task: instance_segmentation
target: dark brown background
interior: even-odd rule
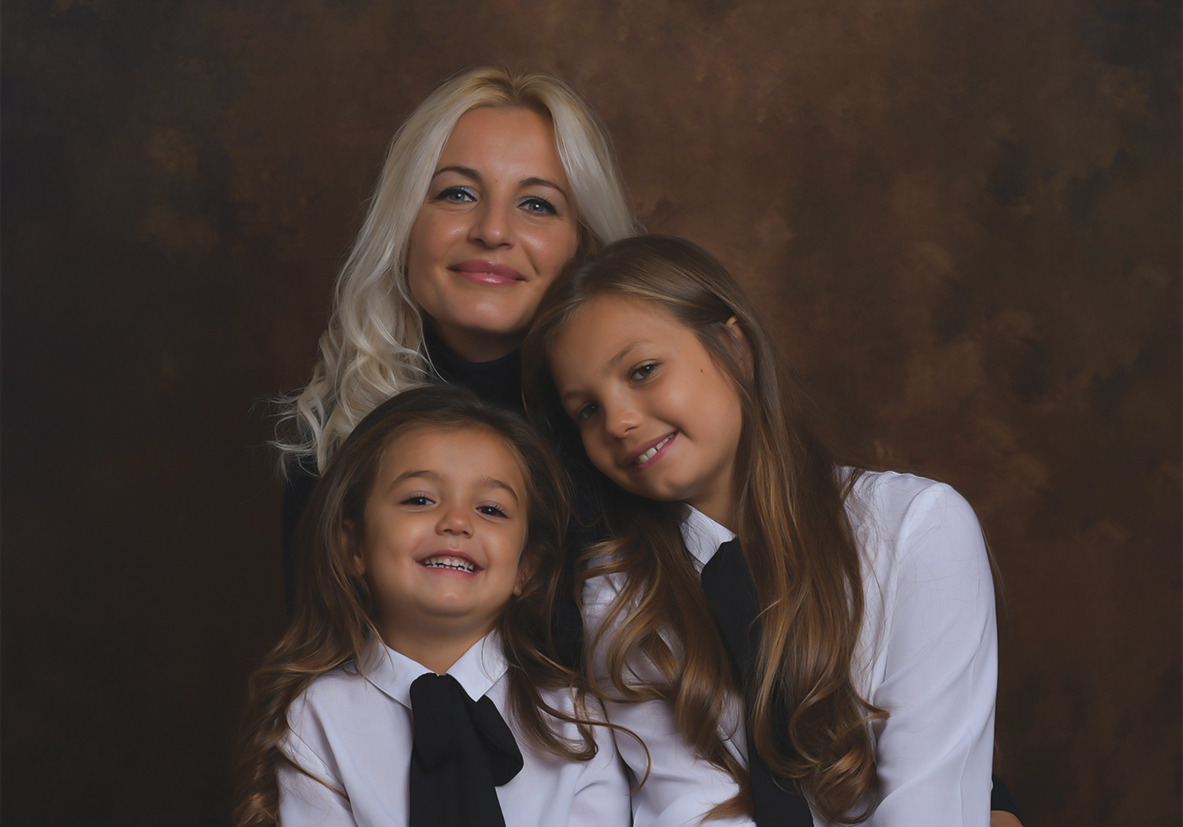
[[[955,484],[977,507],[1007,582],[999,711],[1000,765],[1035,825],[1180,823],[1180,417],[1180,4],[1107,0],[854,0],[556,3],[533,0],[370,2],[363,0],[120,3],[103,0],[8,0],[3,7],[3,820],[8,824],[214,825],[226,820],[228,751],[249,668],[282,629],[277,482],[265,443],[272,427],[260,400],[306,380],[336,273],[394,129],[437,81],[462,67],[499,58],[548,63],[585,92],[609,125],[637,211],[651,230],[684,234],[718,253],[767,309],[785,346],[831,413],[835,436],[866,463],[926,472]]]

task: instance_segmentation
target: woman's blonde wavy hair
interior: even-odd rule
[[[441,151],[459,118],[474,107],[532,110],[551,119],[557,148],[570,186],[579,228],[578,256],[637,232],[607,133],[592,110],[566,83],[545,70],[485,66],[467,71],[443,83],[413,112],[394,137],[361,230],[338,279],[328,328],[319,341],[319,360],[305,389],[284,401],[280,431],[296,431],[294,438],[276,440],[285,464],[294,459],[314,463],[322,472],[335,449],[365,415],[388,397],[427,381],[429,368],[424,352],[421,313],[409,289],[404,267],[410,231],[425,198]]]
[[[863,614],[860,554],[844,503],[858,474],[841,473],[809,425],[812,407],[792,374],[784,368],[749,299],[719,262],[695,244],[673,237],[643,236],[616,242],[561,274],[544,298],[523,348],[523,373],[530,413],[535,422],[571,422],[561,410],[548,362],[559,334],[584,303],[601,295],[641,302],[692,330],[715,362],[730,377],[741,402],[744,422],[735,462],[736,532],[757,593],[762,631],[757,667],[745,701],[750,742],[775,774],[797,782],[820,814],[830,822],[854,822],[867,817],[854,811],[874,787],[875,765],[867,721],[886,715],[860,697],[852,681],[851,668]],[[726,650],[680,532],[681,505],[648,500],[604,484],[605,513],[610,539],[589,551],[583,580],[612,573],[624,573],[625,583],[588,648],[606,662],[613,698],[636,702],[657,699],[671,703],[679,729],[698,754],[730,773],[741,787],[738,796],[714,809],[712,817],[750,812],[748,776],[719,738],[728,691],[734,689]],[[629,663],[652,662],[660,678],[640,685]],[[750,348],[737,348],[727,324],[734,316]],[[673,633],[678,649],[670,647],[665,636]]]

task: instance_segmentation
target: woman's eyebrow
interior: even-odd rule
[[[556,190],[566,198],[567,194],[563,187],[552,181],[541,177],[529,177],[521,181],[519,187],[544,186]]]
[[[480,174],[477,170],[459,165],[452,165],[437,169],[433,175],[433,179],[438,176],[447,172],[453,172],[478,181],[483,180]]]
[[[568,194],[564,188],[552,180],[537,176],[533,176],[520,180],[518,187],[544,186],[555,190],[567,198]],[[433,175],[433,179],[446,172],[452,172],[479,182],[483,181],[481,174],[475,169],[458,165],[451,165],[438,169]]]

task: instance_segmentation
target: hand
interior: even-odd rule
[[[1003,811],[991,811],[990,818],[990,827],[1023,827],[1019,819],[1009,812]]]

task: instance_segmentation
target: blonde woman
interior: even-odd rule
[[[521,409],[519,345],[545,290],[568,259],[637,232],[607,134],[592,111],[565,82],[546,71],[498,68],[471,69],[443,83],[413,112],[394,137],[360,233],[338,279],[330,322],[319,343],[319,360],[305,389],[289,400],[280,444],[288,470],[283,523],[285,594],[290,612],[295,591],[294,530],[320,472],[354,426],[382,401],[408,388],[441,380],[466,386],[486,400]]]

